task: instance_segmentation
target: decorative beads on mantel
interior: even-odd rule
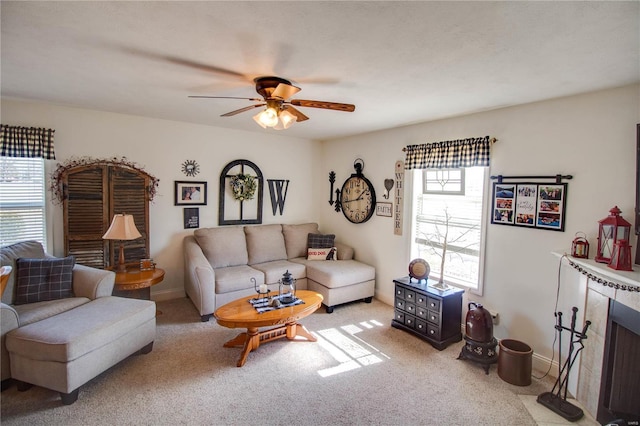
[[[564,258],[566,258],[570,265],[579,272],[587,277],[587,278],[605,286],[621,290],[633,292],[640,292],[640,286],[622,284],[604,279],[597,276],[590,272],[586,269],[576,263],[572,261],[565,255]]]

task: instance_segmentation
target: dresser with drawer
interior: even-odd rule
[[[407,276],[394,280],[395,286],[395,303],[394,318],[391,325],[396,328],[410,332],[429,343],[437,349],[442,350],[451,344],[462,340],[461,326],[462,322],[462,296],[465,290],[454,288],[444,291],[428,287],[426,280],[418,281]]]

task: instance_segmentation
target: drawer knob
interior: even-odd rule
[[[434,330],[430,330],[429,332],[430,334],[434,334]]]

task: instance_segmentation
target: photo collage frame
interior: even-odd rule
[[[492,209],[491,214],[491,223],[535,228],[559,231],[564,231],[567,183],[505,183],[493,183]]]

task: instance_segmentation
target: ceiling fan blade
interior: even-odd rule
[[[252,109],[264,106],[266,104],[262,103],[264,104],[259,104],[253,105],[236,110],[226,113],[221,115],[221,117],[226,117],[233,116],[240,113],[251,110]]]
[[[293,105],[304,107],[308,107],[328,109],[349,112],[353,112],[355,109],[355,105],[349,104],[330,102],[323,101],[309,100],[294,99],[289,102]]]
[[[255,102],[260,102],[264,100],[262,99],[255,98],[237,97],[217,96],[206,96],[194,95],[190,95],[189,98],[197,98],[218,99],[236,99],[247,100]]]
[[[296,116],[296,121],[299,122],[304,121],[309,119],[309,117],[308,117],[300,111],[292,106],[286,105],[281,109],[288,111],[295,116]]]
[[[283,83],[279,83],[271,95],[272,97],[281,99],[286,100],[297,93],[301,90],[301,88],[291,85]]]

